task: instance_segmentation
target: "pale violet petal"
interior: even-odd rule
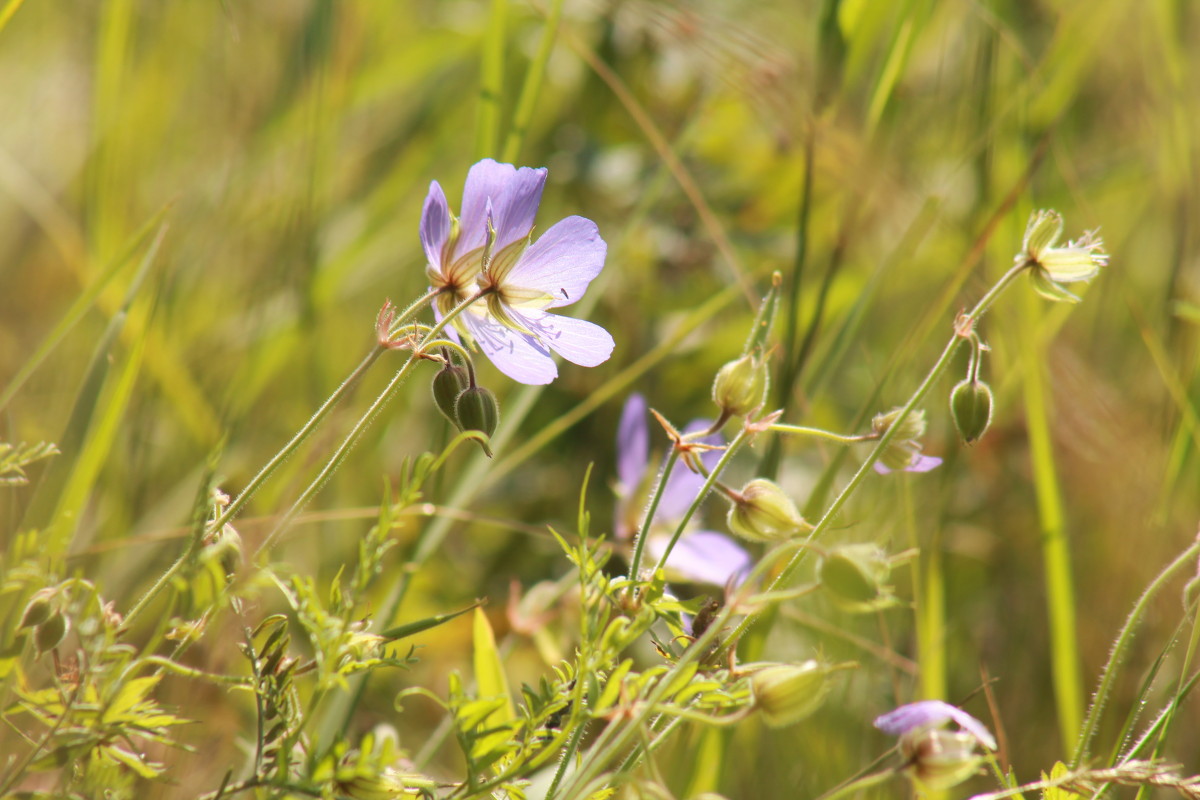
[[[943,463],[940,457],[918,454],[910,465],[904,471],[921,473],[930,471]]]
[[[485,245],[487,234],[487,203],[491,201],[494,227],[497,233],[495,249],[497,252],[513,242],[525,238],[531,232],[547,174],[546,168],[516,167],[489,159],[485,159],[472,166],[468,173],[464,189],[461,220],[461,237],[456,250],[462,255]]]
[[[904,705],[877,718],[874,722],[875,727],[887,734],[898,736],[916,728],[938,726],[947,721],[953,721],[976,738],[979,742],[989,749],[995,750],[997,746],[995,739],[985,725],[966,712],[941,700],[925,700]]]
[[[899,471],[921,473],[930,471],[943,463],[943,461],[940,457],[924,455],[917,453],[910,464]],[[888,467],[881,461],[876,461],[873,466],[875,471],[880,474],[889,474],[896,471]]]
[[[733,577],[737,584],[743,579],[751,563],[751,558],[747,552],[725,535],[710,531],[696,531],[682,535],[667,560],[666,567],[686,580],[723,586]],[[647,548],[652,558],[657,559],[661,557],[669,538],[656,536],[647,541]]]
[[[575,302],[583,296],[589,284],[600,272],[604,265],[607,249],[595,223],[583,217],[573,216],[559,221],[539,237],[525,252],[506,278],[506,282],[516,287],[537,289],[552,297],[550,307],[564,306]]]
[[[558,376],[557,368],[549,351],[532,339],[498,323],[490,317],[484,317],[468,312],[461,316],[479,348],[503,374],[520,383],[531,385],[543,385],[551,382]]]
[[[642,395],[635,393],[629,396],[623,408],[619,424],[616,445],[618,479],[624,492],[633,492],[641,482],[648,465],[649,453],[649,432],[647,424],[647,403]]]
[[[429,264],[436,268],[440,273],[443,269],[442,258],[443,248],[449,236],[451,228],[450,214],[444,193],[437,181],[432,181],[423,208],[420,229],[420,238]]]
[[[610,357],[615,345],[613,338],[603,327],[587,321],[553,314],[537,313],[527,316],[518,312],[512,312],[535,335],[541,344],[555,351],[569,361],[581,366],[592,367],[604,362]]]

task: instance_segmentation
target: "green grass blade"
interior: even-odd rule
[[[544,30],[534,59],[529,66],[502,152],[502,160],[515,163],[520,153],[520,148],[528,133],[533,118],[548,62],[556,40],[564,0],[554,0],[550,8]]]
[[[1082,698],[1081,669],[1076,636],[1076,617],[1073,579],[1064,503],[1059,485],[1054,455],[1046,382],[1046,348],[1038,346],[1035,334],[1038,299],[1031,293],[1024,293],[1022,307],[1025,324],[1020,325],[1020,344],[1021,360],[1024,365],[1024,401],[1030,448],[1031,466],[1041,533],[1051,651],[1052,672],[1059,729],[1064,751],[1069,753],[1074,745],[1082,718]]]
[[[480,81],[480,100],[476,144],[477,157],[482,158],[496,155],[499,144],[501,118],[503,102],[505,37],[506,33],[507,0],[492,0],[490,20],[483,44],[482,65]]]
[[[4,409],[29,378],[83,317],[109,283],[129,261],[133,254],[142,247],[148,236],[156,229],[162,230],[161,222],[170,207],[165,205],[135,233],[121,253],[76,299],[33,354],[0,392],[0,409]]]
[[[41,528],[56,522],[66,510],[77,510],[80,502],[77,495],[92,483],[75,474],[85,475],[84,454],[94,460],[99,452],[92,443],[96,426],[111,424],[105,417],[114,411],[113,401],[119,407],[128,401],[128,395],[111,397],[103,409],[97,408],[108,380],[113,352],[125,326],[132,305],[139,292],[153,262],[167,227],[162,223],[153,242],[144,257],[128,288],[121,310],[113,316],[95,349],[59,444],[64,457],[54,461],[42,476],[22,522],[26,528]],[[146,333],[144,328],[135,341],[137,358],[130,356],[118,382],[121,390],[128,392],[131,387],[127,382],[132,380],[140,366]],[[47,552],[58,555],[63,552],[62,547],[48,547]],[[54,544],[63,545],[61,534]],[[73,496],[71,502],[66,500],[70,492]]]

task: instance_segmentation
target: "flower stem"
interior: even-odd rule
[[[282,532],[299,511],[308,503],[345,459],[349,452],[385,405],[392,399],[430,342],[436,341],[440,333],[460,314],[484,294],[477,293],[458,304],[431,328],[396,374],[351,430],[320,472],[296,500],[264,540],[256,552],[256,558],[269,551],[277,541]]]
[[[772,423],[767,430],[778,433],[811,436],[845,444],[851,444],[872,441],[879,437],[876,433],[850,436],[838,434],[817,428],[781,423]]]
[[[199,535],[191,537],[185,550],[179,557],[158,579],[125,616],[125,623],[128,624],[139,615],[180,570],[200,546],[205,531],[218,531],[233,518],[279,465],[295,452],[320,424],[334,407],[344,398],[387,348],[376,345],[315,413],[281,450],[265,464],[240,493],[215,520],[198,529]]]
[[[673,446],[656,483],[655,489],[650,499],[643,522],[637,535],[630,564],[629,578],[636,580],[639,574],[646,541],[649,535],[651,525],[665,491],[666,484],[679,458],[680,451]]]
[[[719,461],[707,476],[706,480],[678,524],[662,554],[659,559],[656,570],[664,567],[672,551],[681,537],[687,525],[703,501],[717,483],[718,478],[729,462],[734,454],[746,441],[748,436],[744,427],[726,448]]]
[[[963,338],[959,331],[971,330],[1002,292],[1028,265],[1019,262],[1002,276],[971,310],[960,317],[956,324],[956,331],[944,348],[941,355],[903,407],[892,424],[879,439],[858,470],[814,527],[804,543],[812,542],[832,526],[834,520],[849,498],[868,476],[872,466],[891,443],[902,426],[903,421],[917,406],[948,367]],[[767,589],[771,591],[784,587],[791,579],[807,554],[807,548],[800,548]],[[762,617],[762,612],[746,616],[740,621],[726,640],[725,649],[729,648],[754,624]]]
[[[1200,551],[1200,534],[1191,545],[1170,563],[1146,588],[1135,604],[1112,646],[1099,683],[1081,729],[1070,766],[1077,770],[1086,758],[1091,740],[1095,733],[1101,712],[1104,708],[1120,665],[1132,641],[1134,631],[1152,599],[1165,584],[1181,569],[1193,564]]]

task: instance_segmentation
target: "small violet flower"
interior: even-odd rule
[[[558,376],[551,351],[580,366],[596,366],[609,358],[615,344],[609,333],[593,323],[549,313],[550,309],[577,302],[604,266],[607,247],[594,222],[576,215],[553,224],[536,242],[531,240],[534,222],[548,170],[519,167],[486,159],[470,167],[464,188],[461,217],[452,215],[439,183],[432,182],[423,208],[420,233],[428,263],[426,272],[434,289],[440,290],[434,309],[439,319],[460,303],[482,292],[481,298],[455,319],[451,337],[462,335],[474,342],[503,373],[523,384],[546,384]]]
[[[1051,209],[1034,212],[1027,225],[1021,251],[1015,258],[1016,264],[1028,266],[1035,290],[1049,300],[1063,302],[1079,302],[1079,297],[1062,287],[1064,283],[1085,282],[1096,276],[1102,267],[1107,266],[1109,257],[1103,250],[1103,243],[1093,230],[1086,233],[1079,239],[1059,247],[1055,246],[1062,234],[1064,225],[1061,215]]]
[[[655,477],[650,468],[646,401],[640,394],[632,394],[627,401],[622,413],[617,436],[618,503],[616,509],[616,535],[619,540],[630,540],[641,524],[643,487]],[[689,581],[724,586],[732,576],[736,579],[745,575],[751,564],[750,555],[730,538],[718,532],[702,530],[686,530],[666,560],[667,571]],[[682,464],[677,464],[664,486],[645,551],[653,558],[660,558],[672,533],[705,481]],[[688,432],[707,429],[710,423],[697,419],[686,428]],[[710,451],[701,458],[716,460],[718,452]]]
[[[916,784],[929,791],[938,791],[960,784],[975,775],[985,760],[976,749],[981,745],[990,750],[996,750],[996,743],[986,726],[965,712],[942,701],[928,700],[902,706],[875,719],[875,726],[885,732],[899,737],[899,748],[905,763],[904,769]],[[959,731],[942,730],[939,726],[951,719],[961,727]]]
[[[977,741],[989,750],[995,750],[997,746],[995,739],[984,724],[966,712],[943,701],[937,700],[925,700],[904,705],[874,719],[874,726],[888,735],[900,736],[918,729],[937,727],[948,721],[956,722],[961,729],[974,736]]]
[[[928,472],[943,463],[941,458],[922,454],[919,438],[924,435],[926,428],[925,412],[915,408],[904,419],[898,432],[873,466],[877,473],[886,474],[896,471],[917,472]],[[877,437],[884,435],[899,417],[900,408],[896,408],[887,413],[876,415],[872,422],[873,431]]]

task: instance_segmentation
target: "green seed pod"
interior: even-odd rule
[[[889,574],[891,566],[886,554],[874,544],[850,544],[835,548],[823,558],[818,570],[818,577],[823,587],[830,592],[834,600],[840,604],[852,607],[870,604],[884,596],[889,590],[882,584]]]
[[[789,726],[808,717],[821,706],[830,690],[828,679],[828,669],[813,659],[800,664],[776,664],[759,669],[751,676],[750,683],[755,705],[762,713],[765,723],[772,728]]]
[[[70,626],[68,618],[60,611],[55,610],[46,620],[36,627],[34,635],[35,643],[39,651],[44,653],[58,646],[65,638]]]
[[[463,431],[474,430],[482,431],[490,438],[494,433],[499,423],[499,409],[497,400],[491,391],[483,387],[476,386],[467,389],[460,393],[455,404],[455,415],[458,427]],[[480,443],[489,458],[492,454],[487,444]]]
[[[18,630],[35,627],[44,622],[50,615],[53,609],[52,600],[55,590],[51,588],[44,588],[35,592],[25,607]]]
[[[456,401],[461,393],[468,388],[469,382],[468,374],[465,368],[452,365],[448,360],[441,370],[435,374],[432,384],[432,392],[435,403],[440,412],[458,427],[458,422],[455,415]]]
[[[768,371],[765,360],[749,355],[745,355],[738,359],[727,363],[718,371],[713,384],[712,395],[715,404],[725,413],[737,416],[745,416],[762,405],[768,382]]]
[[[803,518],[795,505],[779,486],[767,479],[753,479],[735,497],[727,518],[727,523],[733,532],[751,541],[770,542],[786,540],[797,534],[812,529]]]
[[[979,440],[990,425],[994,401],[990,387],[983,381],[964,379],[953,388],[950,398],[950,407],[952,419],[964,443],[971,444]]]

